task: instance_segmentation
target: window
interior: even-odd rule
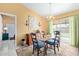
[[[66,17],[66,19],[62,19],[64,20],[60,22],[61,23],[55,24],[53,26],[54,31],[58,30],[59,32],[60,30],[60,34],[61,38],[60,36],[61,40],[62,40],[66,42],[69,42],[69,21]]]

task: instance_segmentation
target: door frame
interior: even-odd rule
[[[2,16],[0,14],[0,25],[1,23],[0,28],[0,32],[1,36],[0,40],[0,44],[1,46],[2,36],[2,26],[3,28],[2,20]]]
[[[13,14],[2,12],[0,12],[0,15],[5,15],[10,17],[14,17],[15,23],[15,48],[17,46],[16,42],[17,36],[17,16]]]

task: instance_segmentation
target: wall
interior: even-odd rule
[[[13,19],[9,16],[2,15],[3,20],[2,21],[4,25],[7,24],[11,23],[12,24],[16,23],[15,22],[15,20],[11,20]]]
[[[40,21],[41,25],[40,27],[41,29],[46,31],[47,33],[47,27],[48,29],[47,25],[47,21],[39,15],[31,10],[27,8],[26,9],[23,5],[19,4],[12,4],[8,3],[10,4],[0,4],[0,12],[3,12],[13,14],[17,16],[17,21],[16,19],[17,23],[17,34],[16,38],[17,36],[16,41],[17,45],[21,39],[24,38],[26,33],[28,33],[28,29],[25,24],[26,24],[27,16],[30,15],[37,17],[37,20]]]

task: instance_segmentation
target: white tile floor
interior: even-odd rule
[[[0,44],[0,56],[17,56],[16,52],[15,41],[13,40],[4,40],[6,41],[1,41],[2,44]]]

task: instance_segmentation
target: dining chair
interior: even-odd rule
[[[55,33],[55,37],[53,38],[48,39],[46,42],[47,44],[46,44],[48,47],[48,43],[50,45],[54,47],[54,54],[56,54],[56,46],[59,52],[60,41],[60,37],[57,36],[61,34],[57,31],[55,31],[54,35]]]
[[[54,31],[55,37],[58,42],[59,47],[60,45],[60,31]]]
[[[59,48],[58,41],[54,38],[50,38],[52,39],[48,39],[46,43],[47,43],[46,46],[47,44],[47,48],[49,43],[49,45],[54,47],[54,54],[56,54],[56,46],[59,52]]]
[[[36,51],[37,49],[37,56],[39,56],[41,50],[39,49],[44,48],[43,52],[44,50],[44,56],[46,51],[45,44],[45,42],[41,40],[38,40],[36,37],[36,33],[31,33],[32,40],[33,44],[33,55],[35,50]]]

